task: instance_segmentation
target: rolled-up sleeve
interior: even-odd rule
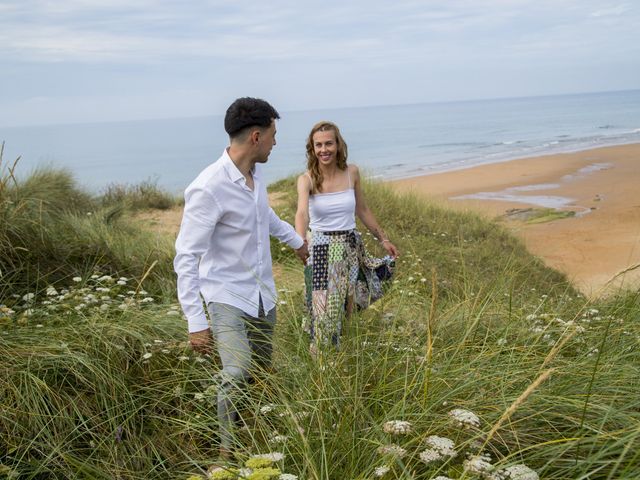
[[[177,274],[177,287],[178,297],[188,322],[188,329],[190,333],[204,330],[209,328],[200,293],[199,266],[201,257],[210,247],[211,237],[222,212],[214,197],[202,189],[196,188],[185,193],[185,206],[180,230],[176,242],[176,255],[174,261],[174,268]]]
[[[294,228],[288,223],[280,219],[273,209],[269,207],[269,233],[282,242],[285,243],[294,249],[298,249],[303,245],[304,241],[296,232]]]

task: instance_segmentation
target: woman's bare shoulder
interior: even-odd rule
[[[309,172],[304,172],[297,177],[297,185],[300,186],[306,187],[310,189],[311,189],[312,183],[311,178]]]

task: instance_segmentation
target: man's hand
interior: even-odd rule
[[[309,255],[307,243],[308,243],[306,239],[305,238],[303,245],[299,248],[295,250],[295,252],[298,257],[302,262],[305,266]]]
[[[211,354],[212,352],[213,338],[210,329],[206,329],[198,332],[193,332],[189,334],[189,341],[191,346],[194,351],[200,354]]]

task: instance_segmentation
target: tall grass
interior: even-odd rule
[[[49,285],[68,280],[74,276],[94,271],[140,277],[155,264],[149,276],[148,289],[172,291],[170,260],[172,249],[170,240],[152,235],[140,229],[126,217],[122,206],[102,207],[106,202],[93,198],[79,187],[69,172],[47,168],[38,169],[23,181],[18,181],[12,173],[16,165],[3,165],[0,155],[0,298],[12,294],[21,294],[42,289]]]
[[[158,187],[156,182],[148,180],[140,183],[131,185],[127,184],[112,184],[107,187],[100,197],[100,203],[104,206],[125,206],[131,210],[155,209],[166,210],[178,205],[181,201],[169,193]]]
[[[395,281],[383,299],[347,322],[340,350],[328,349],[314,362],[308,353],[308,340],[299,322],[303,316],[300,268],[290,252],[274,245],[273,251],[281,273],[278,323],[274,339],[274,372],[264,372],[242,397],[244,428],[238,429],[239,463],[252,454],[278,450],[286,455],[278,469],[305,479],[369,479],[384,471],[384,479],[477,478],[534,478],[509,474],[509,467],[524,463],[545,479],[640,479],[640,380],[637,369],[640,362],[640,299],[637,292],[623,292],[607,300],[589,303],[559,273],[549,270],[503,230],[476,217],[445,211],[410,197],[400,197],[377,185],[368,185],[367,197],[381,222],[403,251]],[[0,384],[0,464],[18,478],[183,478],[204,473],[216,460],[216,359],[195,356],[186,345],[186,323],[177,313],[173,294],[160,290],[152,303],[125,285],[111,286],[107,299],[76,309],[102,281],[84,275],[59,302],[45,296],[12,302],[13,313],[0,313],[0,354],[5,361]],[[457,455],[426,463],[420,459],[435,435],[453,440]],[[99,230],[104,222],[87,221],[83,235],[93,243],[107,233]],[[458,407],[474,413],[479,420],[463,426],[449,413]],[[399,419],[412,425],[405,434],[386,433],[384,423]],[[136,242],[126,243],[123,229],[122,254],[137,255],[145,249]],[[284,217],[291,217],[295,205],[291,196],[279,209]],[[480,458],[490,464],[486,473],[474,473]],[[156,272],[170,285],[172,276],[160,267]],[[396,455],[378,450],[394,443]],[[289,179],[278,187],[290,191]],[[12,292],[9,284],[0,303]]]

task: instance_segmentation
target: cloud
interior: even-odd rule
[[[629,11],[630,11],[630,6],[627,4],[622,4],[616,6],[595,11],[590,14],[591,17],[597,17],[595,18],[603,17],[616,16],[620,16]]]
[[[0,5],[0,57],[4,75],[0,77],[0,110],[18,112],[25,99],[40,98],[39,102],[23,104],[34,117],[39,108],[52,118],[63,104],[78,103],[74,120],[92,111],[108,111],[115,102],[123,106],[109,117],[125,112],[128,102],[137,118],[158,114],[159,105],[167,105],[165,117],[180,107],[164,99],[180,89],[187,89],[189,106],[197,105],[196,97],[213,90],[219,98],[251,91],[272,98],[292,98],[310,108],[331,102],[335,106],[352,100],[360,105],[385,103],[429,100],[424,92],[443,99],[500,94],[536,93],[541,78],[558,78],[559,68],[592,73],[614,61],[626,68],[606,72],[613,80],[619,71],[625,85],[637,85],[640,21],[640,8],[628,1],[590,0],[403,0],[326,0],[319,4],[287,0],[229,2],[225,0],[194,0],[186,3],[173,0],[1,0]]]

